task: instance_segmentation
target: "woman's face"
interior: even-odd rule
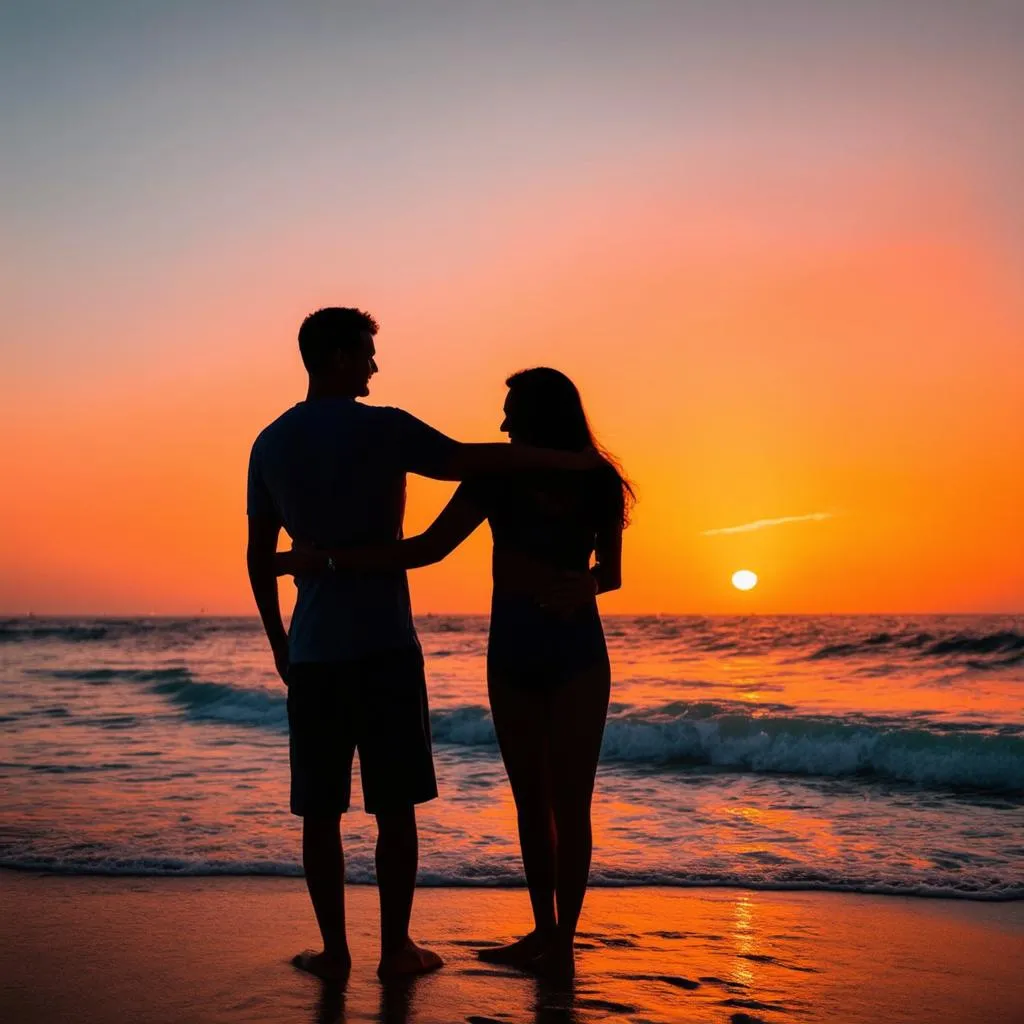
[[[509,440],[513,443],[522,443],[521,430],[517,429],[515,410],[515,400],[513,391],[509,390],[504,403],[503,410],[504,415],[500,428],[501,431],[509,436]]]

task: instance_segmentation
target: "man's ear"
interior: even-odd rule
[[[348,367],[351,361],[352,352],[344,347],[338,347],[333,350],[329,363],[330,370],[335,373],[343,373]]]

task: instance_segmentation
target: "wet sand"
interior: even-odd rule
[[[978,903],[822,893],[796,893],[717,889],[598,889],[591,892],[584,912],[576,984],[571,992],[552,990],[513,970],[486,967],[475,958],[471,947],[524,931],[529,919],[524,890],[424,889],[417,894],[414,935],[446,957],[443,971],[408,984],[384,987],[376,980],[376,889],[349,887],[350,940],[356,966],[344,993],[291,968],[290,955],[315,943],[316,931],[301,880],[277,878],[138,879],[43,876],[0,871],[0,1019],[6,1022],[136,1022],[140,1024],[291,1021],[420,1024],[623,1021],[654,1022],[930,1022],[1014,1021],[1024,1019],[1024,903]]]

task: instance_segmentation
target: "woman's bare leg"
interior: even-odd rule
[[[535,923],[533,932],[509,946],[480,950],[480,958],[493,962],[520,964],[532,958],[547,947],[555,933],[555,836],[551,797],[547,782],[548,729],[547,697],[506,681],[490,678],[489,689],[492,715],[499,744],[516,805],[521,850]]]
[[[591,807],[595,779],[610,695],[610,670],[606,660],[558,687],[551,695],[548,719],[552,733],[559,741],[551,745],[547,762],[550,789],[557,837],[556,876],[557,936],[555,945],[538,968],[543,972],[566,978],[572,976],[574,970],[573,943],[588,881],[592,850]]]

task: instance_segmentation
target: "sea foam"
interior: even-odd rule
[[[888,780],[930,787],[968,788],[1012,793],[1024,791],[1024,735],[985,735],[970,727],[910,728],[891,719],[863,717],[858,720],[790,713],[777,704],[772,711],[744,710],[736,703],[677,702],[657,708],[619,711],[608,719],[601,753],[603,763],[677,769],[689,765],[741,771]],[[288,727],[285,692],[247,688],[196,679],[187,668],[58,670],[48,674],[98,685],[135,682],[163,698],[192,720],[284,730]],[[435,744],[467,748],[496,748],[496,738],[488,710],[476,704],[434,710],[430,717]]]

